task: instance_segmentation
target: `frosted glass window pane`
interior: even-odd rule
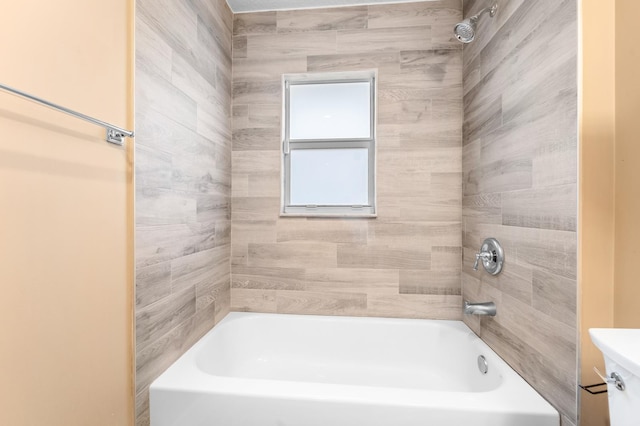
[[[368,205],[368,149],[298,149],[291,151],[290,204],[295,205]]]
[[[369,138],[371,131],[371,113],[370,106],[371,98],[369,82],[353,82],[347,83],[309,84],[291,85],[289,94],[290,98],[290,139],[296,140]]]

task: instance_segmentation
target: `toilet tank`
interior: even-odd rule
[[[602,351],[604,358],[607,378],[611,377],[613,373],[617,373],[624,383],[624,390],[619,390],[611,380],[608,384],[608,392],[610,419],[611,426],[640,426],[640,329],[589,329],[591,338],[595,345]]]

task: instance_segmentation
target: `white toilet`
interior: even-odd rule
[[[640,329],[589,329],[590,335],[593,342],[603,353],[605,362],[607,387],[608,393],[610,418],[611,426],[640,426]]]

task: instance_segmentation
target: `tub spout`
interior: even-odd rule
[[[464,301],[464,314],[471,315],[478,315],[495,316],[497,311],[496,306],[494,302],[475,303],[471,303],[468,301]]]

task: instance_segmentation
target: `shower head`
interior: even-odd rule
[[[472,42],[475,38],[476,30],[477,23],[479,19],[484,13],[488,12],[491,17],[495,16],[497,9],[497,4],[494,4],[492,7],[484,9],[477,14],[471,17],[466,19],[459,23],[454,27],[454,32],[455,36],[460,42],[464,43],[468,43]]]
[[[460,42],[465,43],[469,43],[473,41],[475,37],[476,25],[477,20],[466,19],[461,22],[457,24],[454,29],[454,33],[456,37]]]

